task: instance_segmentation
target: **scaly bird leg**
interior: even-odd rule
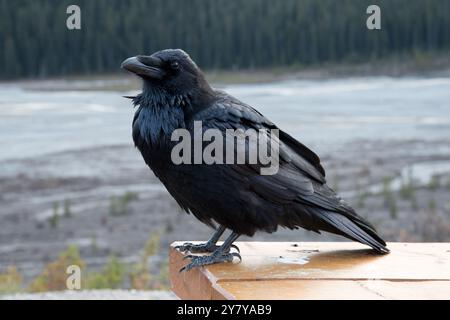
[[[191,259],[191,262],[182,268],[181,267],[180,272],[184,271],[188,271],[194,268],[223,262],[232,262],[235,257],[239,258],[240,262],[242,259],[239,253],[230,253],[230,248],[234,245],[232,244],[240,235],[233,232],[225,241],[225,242],[212,253],[209,255],[201,256],[197,256],[189,255],[183,258],[186,259]]]
[[[185,243],[182,245],[177,246],[174,248],[182,252],[201,253],[205,253],[212,252],[219,248],[216,244],[224,232],[225,232],[226,228],[222,226],[219,226],[219,227],[212,236],[206,243],[201,244]],[[235,248],[239,253],[239,249],[234,245],[233,245],[229,248]]]

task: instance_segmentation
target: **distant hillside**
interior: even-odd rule
[[[450,48],[450,1],[444,0],[302,0],[216,0],[212,1],[198,0],[58,0],[0,0],[0,78],[43,77],[74,74],[92,74],[116,71],[120,63],[125,57],[139,53],[150,53],[163,48],[175,47],[186,49],[204,68],[217,69],[250,68],[318,65],[323,63],[356,62],[385,58],[393,55],[397,56],[439,52]],[[382,14],[382,30],[371,31],[366,28],[366,8],[371,4],[380,5]],[[66,28],[66,7],[75,3],[81,7],[82,30],[70,31]]]

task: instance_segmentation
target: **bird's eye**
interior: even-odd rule
[[[173,61],[172,63],[171,61],[171,68],[175,70],[179,69],[179,67],[180,67],[178,62],[177,61]]]

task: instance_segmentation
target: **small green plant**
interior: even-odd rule
[[[391,186],[393,178],[391,177],[385,177],[383,180],[383,192],[382,190],[385,205],[389,210],[390,216],[393,220],[397,218],[397,206],[395,196],[391,189]]]
[[[128,191],[124,193],[121,198],[122,198],[121,200],[127,203],[131,203],[129,202],[137,200],[139,199],[139,197],[138,193],[130,191]]]
[[[411,208],[414,210],[418,210],[418,205],[416,196],[414,195],[411,199]]]
[[[149,257],[157,254],[160,246],[160,234],[159,232],[155,232],[150,236],[145,245],[143,253],[145,258],[147,258]]]
[[[393,178],[391,177],[384,177],[383,180],[383,187],[382,192],[384,200],[385,205],[387,206],[389,203],[390,198],[392,197],[392,193],[391,186]]]
[[[128,212],[128,207],[129,203],[138,199],[138,194],[134,192],[126,191],[123,195],[118,197],[113,195],[110,199],[110,215],[115,216],[126,215]]]
[[[97,252],[98,249],[97,238],[95,234],[94,233],[91,237],[91,249],[93,252]]]
[[[392,196],[389,200],[388,204],[390,216],[393,219],[397,219],[397,207],[396,200],[394,196]]]
[[[128,208],[127,204],[129,203],[123,201],[121,197],[112,196],[110,200],[110,215],[114,216],[118,216],[125,215],[128,213]]]
[[[118,200],[116,196],[112,196],[110,199],[109,211],[110,215],[115,216],[116,216],[122,213],[119,210],[119,205]]]
[[[151,284],[151,289],[156,290],[167,290],[170,288],[169,271],[169,265],[167,261],[165,261],[160,267],[160,271],[157,277],[154,278]]]
[[[64,204],[64,217],[69,218],[72,216],[71,207],[70,201],[67,199],[65,199]]]
[[[440,187],[440,177],[436,175],[433,175],[428,183],[427,187],[431,190],[435,190]]]
[[[150,236],[145,245],[142,251],[139,261],[133,266],[129,276],[130,283],[132,288],[138,290],[145,290],[151,288],[152,284],[151,270],[149,269],[148,262],[149,257],[157,254],[160,246],[160,233],[155,233]]]
[[[16,267],[8,267],[5,271],[5,272],[0,273],[0,295],[8,294],[12,294],[20,292],[22,287],[22,277],[18,271]]]
[[[436,211],[436,203],[434,198],[431,198],[428,203],[428,208],[431,213],[435,213]]]
[[[58,225],[59,221],[59,204],[55,202],[53,205],[53,210],[52,214],[48,219],[49,223],[51,228],[55,229]]]
[[[125,268],[123,264],[114,256],[110,256],[107,263],[101,271],[97,273],[93,273],[88,275],[86,282],[86,288],[91,289],[115,289],[120,288],[123,282],[125,272]]]
[[[31,292],[35,292],[58,291],[67,289],[66,283],[67,277],[66,271],[68,266],[77,265],[80,269],[84,269],[84,261],[80,257],[77,247],[73,246],[69,246],[66,250],[60,252],[56,260],[46,265],[43,270],[30,284],[29,289]]]
[[[406,179],[402,179],[402,183],[399,191],[400,193],[401,198],[406,199],[412,199],[415,195],[415,191],[413,181],[411,177],[410,177]]]

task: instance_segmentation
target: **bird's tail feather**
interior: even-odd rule
[[[387,248],[384,240],[380,238],[373,228],[369,225],[365,225],[362,219],[354,220],[348,217],[336,212],[328,211],[322,211],[321,217],[325,222],[333,227],[337,231],[336,233],[340,234],[350,239],[367,245],[371,247],[376,251],[383,254],[389,253],[389,249]]]

